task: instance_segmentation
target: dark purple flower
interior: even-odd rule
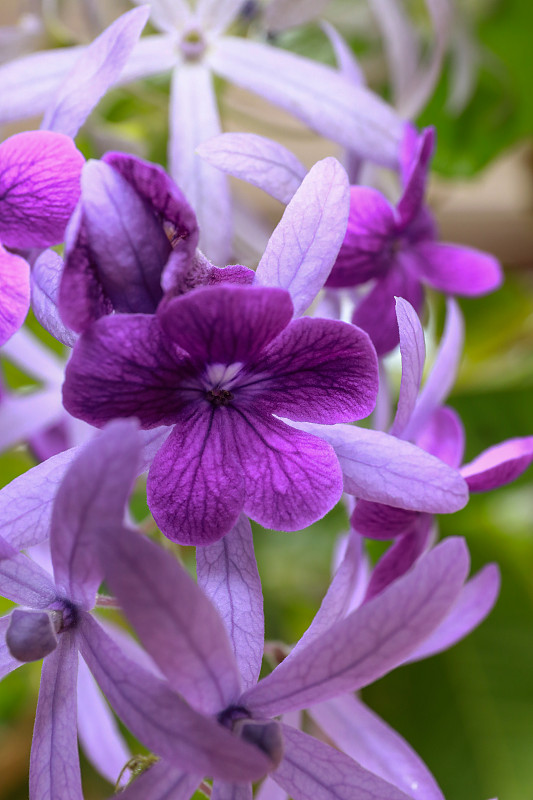
[[[277,417],[328,424],[364,418],[374,407],[377,390],[377,360],[367,334],[342,322],[307,318],[292,320],[293,306],[288,291],[273,288],[220,286],[201,288],[165,303],[157,316],[117,315],[99,320],[78,340],[66,372],[63,403],[69,412],[98,426],[115,417],[137,416],[143,428],[174,424],[173,431],[154,459],[148,478],[148,502],[155,519],[168,537],[186,544],[207,544],[228,533],[242,510],[267,527],[294,531],[319,519],[338,501],[342,491],[341,469],[332,447],[316,437],[288,426]]]
[[[65,263],[59,293],[59,308],[64,323],[77,332],[82,332],[96,319],[113,311],[124,313],[154,313],[165,293],[180,294],[198,286],[229,280],[236,282],[251,282],[254,273],[244,267],[236,266],[224,270],[214,267],[205,259],[195,256],[199,233],[195,215],[182,193],[161,167],[122,153],[108,153],[99,161],[89,161],[83,170],[81,199],[68,231]]]
[[[501,282],[501,271],[497,260],[488,254],[468,247],[439,242],[435,223],[424,202],[427,174],[434,145],[434,129],[426,129],[419,138],[410,126],[403,147],[404,192],[396,207],[391,206],[382,194],[373,188],[352,185],[350,215],[345,239],[326,285],[335,288],[359,286],[373,279],[374,285],[357,306],[351,321],[369,332],[379,355],[385,354],[399,343],[394,301],[395,296],[406,298],[419,313],[423,300],[423,283],[446,293],[474,296],[494,290]]]

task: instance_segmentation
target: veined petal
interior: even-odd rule
[[[416,446],[381,432],[343,424],[327,426],[302,423],[288,423],[320,437],[332,445],[339,460],[343,471],[345,491],[360,498],[416,511],[424,511],[432,513],[450,513],[464,507],[469,499],[466,484],[458,472]]]
[[[420,514],[412,530],[398,539],[381,557],[373,569],[365,598],[365,603],[382,592],[392,583],[407,572],[430,544],[432,521],[431,515]]]
[[[195,152],[197,145],[221,133],[221,128],[210,69],[203,63],[184,63],[177,66],[173,73],[170,104],[169,169],[171,174],[181,188],[197,215],[200,229],[200,249],[216,264],[223,265],[229,263],[231,252],[232,224],[229,188],[226,177],[217,169],[201,159]]]
[[[57,648],[43,660],[43,664],[31,753],[29,786],[31,798],[68,798],[74,800],[83,800],[77,741],[76,692],[78,657],[76,635],[66,630],[60,637]]]
[[[272,778],[295,800],[347,800],[355,797],[360,800],[409,800],[408,795],[365,769],[350,757],[310,736],[287,725],[282,726],[285,745],[285,755],[280,765],[272,774]]]
[[[214,714],[237,702],[240,694],[240,680],[237,666],[224,625],[212,604],[185,570],[172,555],[136,532],[123,529],[112,536],[102,535],[99,545],[106,579],[142,642],[173,688],[183,696],[195,708],[205,714]]]
[[[78,725],[78,733],[84,753],[96,770],[112,784],[116,783],[121,771],[131,756],[130,752],[109,707],[83,659],[80,656],[78,668],[77,701]]]
[[[137,422],[133,420],[115,420],[103,431],[84,446],[69,467],[57,491],[52,512],[50,539],[52,560],[56,582],[69,599],[87,609],[93,608],[97,589],[102,580],[102,572],[97,550],[97,536],[104,533],[110,537],[123,522],[126,504],[136,475],[140,456],[140,445]]]
[[[239,670],[243,689],[247,689],[256,684],[260,672],[264,646],[264,622],[262,589],[254,553],[251,527],[247,518],[242,513],[232,530],[220,541],[196,550],[197,576],[198,583],[220,614],[230,640]]]
[[[348,179],[344,168],[332,157],[315,164],[304,180],[287,207],[280,222],[273,233],[256,271],[256,284],[287,289],[290,293],[293,301],[295,314],[299,315],[306,310],[325,283],[337,256],[345,235],[350,202]]]
[[[7,251],[0,245],[0,345],[4,344],[21,327],[28,312],[30,303],[30,268],[28,262],[24,259]]]
[[[178,768],[168,761],[162,760],[151,766],[148,770],[138,777],[123,790],[121,800],[170,800],[190,800],[196,788],[201,781],[202,775],[191,775],[187,770]]]
[[[286,51],[271,46],[234,37],[222,37],[213,46],[208,56],[209,62],[216,73],[244,88],[253,91],[295,115],[317,132],[375,162],[393,167],[398,162],[398,151],[404,124],[391,107],[365,87],[353,86],[349,80],[331,68]]]
[[[196,149],[197,154],[211,165],[222,171],[260,188],[284,204],[289,202],[306,176],[306,168],[291,151],[273,140],[251,133],[223,133],[200,144]]]
[[[62,242],[68,220],[75,207],[80,191],[80,176],[84,159],[70,138],[61,134],[44,131],[28,131],[14,135],[0,144],[0,237],[4,245],[17,248],[44,247]]]
[[[206,774],[232,781],[254,780],[263,776],[271,767],[270,761],[259,749],[234,736],[214,719],[202,715],[190,708],[170,686],[128,658],[90,615],[84,614],[79,631],[81,653],[107,698],[123,722],[144,745],[176,766],[196,775]]]
[[[420,559],[413,569],[390,585],[385,591],[354,611],[304,648],[291,654],[269,675],[243,695],[241,702],[254,713],[270,716],[307,706],[362,687],[382,676],[407,658],[409,654],[431,634],[455,603],[468,573],[469,559],[464,539],[448,538]]]
[[[353,513],[350,520],[352,526],[359,534],[368,538],[383,540],[393,539],[398,536],[411,533],[416,525],[419,517],[419,512],[404,509],[362,499],[358,499]]]
[[[121,16],[86,48],[85,47],[67,77],[60,85],[59,90],[51,104],[47,109],[40,128],[58,132],[74,137],[90,113],[107,90],[117,79],[149,16],[149,7],[145,5]]]
[[[512,482],[527,469],[533,460],[533,436],[507,440],[484,451],[471,462],[461,468],[461,473],[466,480],[471,492],[489,491]]]
[[[396,310],[399,332],[402,369],[400,390],[396,415],[390,431],[392,435],[401,436],[415,406],[422,379],[425,359],[425,345],[423,329],[418,316],[412,305],[402,298],[396,297]]]
[[[31,302],[34,313],[40,324],[57,340],[69,347],[73,347],[76,340],[76,334],[62,322],[59,312],[59,289],[63,268],[63,259],[54,250],[45,250],[37,259],[33,267],[31,275]]]
[[[501,285],[503,278],[500,265],[497,259],[485,252],[472,248],[440,242],[420,242],[416,247],[415,251],[418,257],[417,270],[420,278],[434,288],[447,293],[468,296],[479,296],[493,291]]]
[[[259,386],[264,383],[264,398],[276,415],[298,420],[324,423],[347,422],[367,417],[375,407],[378,388],[378,366],[375,352],[367,334],[354,326],[340,321],[305,317],[294,321],[273,341],[254,365],[248,386]]]
[[[57,590],[49,575],[39,566],[26,556],[17,552],[5,539],[0,539],[0,594],[16,603],[38,609],[48,607],[57,597]]]
[[[355,697],[351,695],[344,695],[312,707],[308,711],[328,737],[344,752],[366,769],[404,791],[414,800],[445,800],[435,780],[422,760],[402,737]]]

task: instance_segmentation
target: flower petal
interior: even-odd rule
[[[146,5],[122,15],[86,48],[85,47],[69,73],[61,83],[58,92],[47,109],[40,128],[63,133],[74,138],[90,113],[107,90],[118,78],[134,45],[139,38],[149,16],[149,7]]]
[[[60,420],[64,414],[61,402],[61,397],[59,388],[55,387],[50,389],[23,394],[8,395],[2,399],[0,407],[0,451],[20,443],[24,443],[28,438]]]
[[[13,657],[10,652],[5,640],[6,633],[11,621],[11,614],[7,614],[7,615],[0,617],[0,679],[2,679],[17,668],[23,664]]]
[[[0,345],[4,344],[22,325],[28,312],[30,303],[30,268],[28,262],[24,259],[7,251],[0,245]]]
[[[461,468],[461,473],[468,483],[470,491],[475,492],[489,491],[507,484],[513,481],[526,470],[533,460],[533,436],[507,440],[484,451],[471,462]]]
[[[352,527],[361,535],[365,537],[380,540],[389,540],[405,534],[411,533],[416,524],[419,517],[419,512],[387,505],[362,499],[358,499],[353,513],[350,520]]]
[[[252,91],[292,113],[320,134],[356,151],[362,156],[386,166],[394,166],[398,159],[398,151],[404,124],[391,107],[365,87],[353,86],[347,78],[331,68],[281,49],[240,38],[224,36],[214,43],[208,57],[213,70],[222,77],[244,88]]]
[[[417,139],[416,147],[412,153],[410,163],[405,165],[406,177],[404,190],[401,198],[397,206],[397,211],[399,218],[399,223],[402,228],[406,228],[415,220],[422,208],[424,199],[431,158],[433,154],[435,145],[435,128],[426,128]],[[411,137],[411,131],[408,127],[406,136]]]
[[[469,569],[469,556],[463,539],[448,538],[421,558],[411,571],[394,582],[383,592],[350,614],[304,648],[288,656],[272,673],[243,695],[241,701],[252,713],[270,716],[310,705],[362,687],[382,676],[407,658],[413,650],[429,636],[450,610],[458,597]]]
[[[174,766],[168,761],[162,760],[151,766],[148,770],[137,777],[123,791],[121,800],[170,800],[190,800],[202,778],[201,773],[197,776],[189,774],[189,772]]]
[[[243,4],[242,0],[198,0],[195,12],[201,28],[217,33],[222,31],[229,27],[242,8]]]
[[[69,347],[73,347],[77,337],[75,333],[63,323],[59,311],[59,287],[63,270],[63,259],[54,250],[46,250],[36,259],[31,275],[31,302],[34,313],[40,324],[57,340]]]
[[[382,592],[388,586],[408,571],[430,544],[431,530],[433,521],[430,515],[419,515],[418,519],[410,532],[400,537],[381,557],[373,569],[365,598],[365,603]]]
[[[313,166],[287,207],[280,222],[274,231],[256,270],[256,281],[259,285],[280,287],[289,291],[293,302],[295,315],[299,315],[305,311],[323,286],[335,261],[345,235],[349,208],[349,187],[346,172],[336,159],[327,158]]]
[[[232,645],[233,651],[239,669],[243,689],[247,689],[256,684],[261,667],[264,645],[264,622],[262,589],[254,553],[252,532],[249,521],[242,513],[236,524],[228,534],[220,541],[196,550],[197,576],[198,583],[220,614]]]
[[[142,642],[173,688],[183,696],[195,708],[205,714],[215,714],[237,701],[240,694],[240,682],[239,673],[223,623],[212,604],[193,580],[172,555],[134,531],[118,530],[113,535],[100,537],[101,557],[106,579]]]
[[[107,698],[123,722],[144,745],[176,766],[196,775],[206,774],[232,781],[253,780],[263,776],[270,768],[269,759],[257,748],[234,736],[214,719],[202,715],[190,708],[168,685],[127,657],[89,614],[84,614],[79,631],[81,653]]]
[[[80,189],[80,175],[84,160],[71,139],[61,134],[44,131],[27,131],[8,138],[0,146],[0,237],[4,245],[17,248],[45,247],[62,241],[67,223],[79,197]]]
[[[252,787],[252,783],[244,784],[239,784],[224,782],[217,780],[213,782],[212,800],[252,800],[253,796]]]
[[[415,309],[404,298],[398,297],[396,301],[396,310],[399,332],[402,369],[400,390],[396,415],[390,431],[392,435],[401,436],[415,406],[422,379],[425,360],[425,345],[423,329]]]
[[[1,595],[19,604],[33,608],[47,608],[57,597],[57,590],[49,575],[38,565],[29,558],[18,552],[5,539],[0,539],[0,591]]]
[[[420,242],[416,247],[418,262],[417,270],[420,278],[434,288],[447,293],[468,296],[477,296],[494,291],[501,285],[503,278],[500,265],[497,259],[485,252],[463,246],[437,242]]]
[[[200,144],[196,149],[197,154],[211,165],[224,172],[260,188],[284,204],[289,202],[306,176],[306,168],[292,152],[277,142],[262,136],[250,133],[223,133]]]
[[[67,797],[71,800],[83,800],[77,740],[76,699],[76,689],[78,658],[76,635],[68,631],[60,636],[57,648],[43,660],[43,664],[31,753],[29,787],[30,797],[39,798],[52,798]]]
[[[458,414],[451,407],[442,407],[437,409],[416,438],[416,444],[423,449],[440,459],[453,468],[459,468],[462,463],[465,443],[465,434],[463,425]]]

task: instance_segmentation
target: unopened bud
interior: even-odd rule
[[[6,634],[6,643],[12,656],[18,660],[24,662],[36,661],[51,653],[57,646],[57,632],[61,625],[61,613],[57,611],[22,609],[15,609],[11,615],[11,619]]]

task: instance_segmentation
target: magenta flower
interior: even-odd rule
[[[428,169],[434,145],[433,129],[426,129],[419,138],[412,129],[408,129],[403,148],[403,194],[395,209],[376,189],[360,186],[351,187],[351,210],[345,239],[326,285],[335,288],[359,286],[373,279],[373,286],[356,307],[352,321],[369,333],[379,355],[385,354],[399,344],[394,300],[395,296],[404,297],[420,313],[423,300],[423,283],[446,293],[473,296],[483,294],[497,288],[501,282],[501,272],[497,260],[488,254],[466,247],[439,242],[434,220],[423,203]]]
[[[232,528],[242,510],[267,527],[294,531],[322,517],[338,500],[342,491],[341,469],[332,447],[318,438],[284,424],[279,417],[330,424],[360,419],[372,412],[377,392],[377,360],[366,334],[343,322],[305,318],[292,321],[293,307],[289,293],[283,289],[227,286],[201,288],[165,303],[155,316],[132,314],[103,317],[80,337],[66,371],[63,402],[70,413],[100,427],[114,417],[137,416],[143,428],[173,424],[173,431],[155,457],[148,476],[148,503],[156,521],[168,537],[186,544],[206,544],[221,538]]]
[[[62,242],[67,222],[79,197],[79,180],[84,158],[67,136],[41,131],[16,134],[0,144],[0,344],[4,343],[21,325],[28,311],[30,295],[29,266],[23,258],[10,252],[4,248],[24,249],[44,247]]]

